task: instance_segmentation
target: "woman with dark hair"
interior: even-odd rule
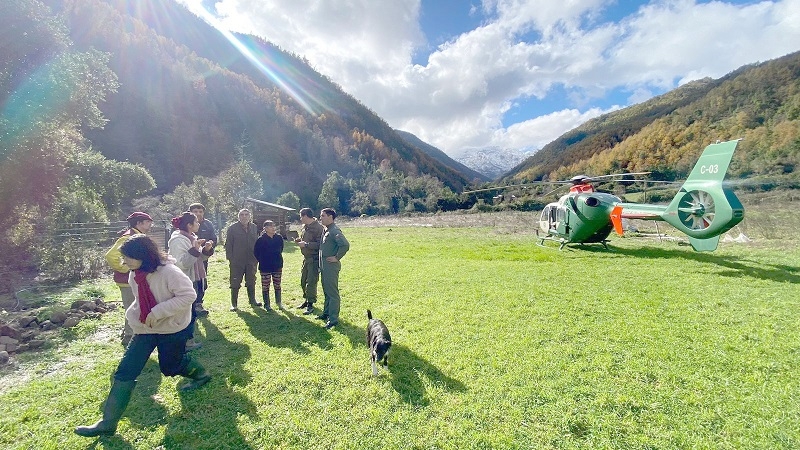
[[[208,382],[211,378],[202,365],[190,358],[185,350],[192,313],[192,304],[196,295],[190,279],[174,264],[174,259],[160,251],[152,240],[144,235],[134,235],[120,247],[124,263],[130,269],[129,282],[134,294],[134,302],[126,311],[126,316],[133,330],[134,334],[114,374],[111,388],[103,408],[103,419],[90,426],[79,426],[74,430],[76,434],[87,437],[115,434],[118,423],[128,404],[138,376],[142,371],[152,352],[157,348],[160,370],[166,376],[181,375],[192,380],[179,388],[183,391],[197,388]]]
[[[203,239],[197,239],[196,233],[201,225],[195,214],[187,211],[172,219],[172,224],[175,229],[168,242],[169,254],[176,259],[176,264],[192,281],[196,294],[195,305],[203,298],[207,285],[207,279],[203,255],[212,255],[214,242]],[[194,339],[194,332],[197,314],[195,306],[193,307],[190,338],[187,342],[187,352],[201,347],[203,345]]]
[[[270,310],[270,284],[274,285],[276,307],[282,310],[281,295],[281,279],[283,263],[282,252],[284,248],[284,241],[282,236],[276,232],[276,228],[275,223],[271,220],[266,220],[263,224],[263,234],[256,240],[253,252],[258,262],[261,278],[263,302],[265,309]]]

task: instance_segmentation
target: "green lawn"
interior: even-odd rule
[[[122,317],[119,310],[64,334],[64,344],[41,353],[22,354],[18,368],[0,371],[0,449],[107,448],[111,449],[454,448],[800,448],[800,329],[799,308],[800,256],[796,245],[722,244],[716,252],[700,254],[673,242],[614,238],[609,252],[597,246],[574,248],[540,247],[530,234],[494,225],[481,228],[396,227],[358,228],[343,225],[352,246],[344,260],[340,284],[343,302],[340,326],[330,331],[296,309],[270,313],[243,307],[239,314],[228,312],[227,265],[220,254],[211,261],[211,289],[206,298],[211,315],[199,325],[205,346],[194,354],[215,376],[209,384],[194,393],[177,394],[179,380],[160,376],[155,358],[146,367],[115,437],[98,440],[74,436],[72,427],[95,422],[122,350],[115,337]],[[390,327],[394,343],[389,369],[372,378],[364,336],[367,307]],[[299,250],[287,244],[283,282],[285,304],[299,304]],[[107,280],[74,288],[103,290],[108,300],[118,300],[116,288]]]

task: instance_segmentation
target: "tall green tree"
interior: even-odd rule
[[[342,213],[340,206],[340,192],[345,188],[346,184],[345,179],[336,171],[332,171],[328,176],[322,187],[321,192],[318,199],[318,203],[321,208],[330,207],[337,209],[337,212]]]
[[[275,203],[289,207],[299,210],[301,206],[300,198],[294,192],[290,191],[278,196]]]
[[[256,198],[263,196],[263,190],[261,177],[251,166],[246,160],[241,160],[220,174],[219,179],[219,191],[217,202],[219,208],[228,218],[233,218],[237,217],[238,210],[241,209],[247,197]]]
[[[48,234],[47,224],[61,223],[88,212],[88,216],[102,218],[108,203],[119,201],[110,188],[98,193],[95,174],[85,174],[75,162],[81,160],[81,153],[91,160],[94,156],[88,149],[82,130],[99,127],[106,123],[98,105],[118,86],[116,75],[108,68],[108,55],[97,51],[79,52],[72,50],[65,26],[44,4],[36,0],[0,1],[0,17],[4,17],[3,44],[0,48],[0,103],[3,107],[0,117],[0,193],[0,250],[10,262],[28,261],[34,252],[41,250],[44,246],[36,245],[35,238]],[[50,220],[41,220],[43,214]]]

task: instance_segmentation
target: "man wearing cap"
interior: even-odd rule
[[[151,216],[143,212],[134,212],[126,219],[128,223],[128,228],[120,232],[120,237],[105,255],[106,260],[113,270],[113,276],[114,280],[120,289],[123,305],[125,310],[134,302],[134,295],[128,282],[130,269],[123,264],[120,247],[134,235],[139,234],[147,234],[150,230],[153,223]],[[134,334],[126,318],[124,328],[122,334],[122,345],[126,347]]]

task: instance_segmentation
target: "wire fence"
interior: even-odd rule
[[[76,223],[64,224],[59,228],[51,230],[48,237],[52,239],[51,241],[69,241],[71,245],[76,245],[86,247],[110,247],[128,227],[127,221],[118,221],[116,222],[98,222]],[[167,245],[172,229],[171,225],[165,221],[161,223],[155,221],[147,235],[154,240],[160,248],[167,249]]]

